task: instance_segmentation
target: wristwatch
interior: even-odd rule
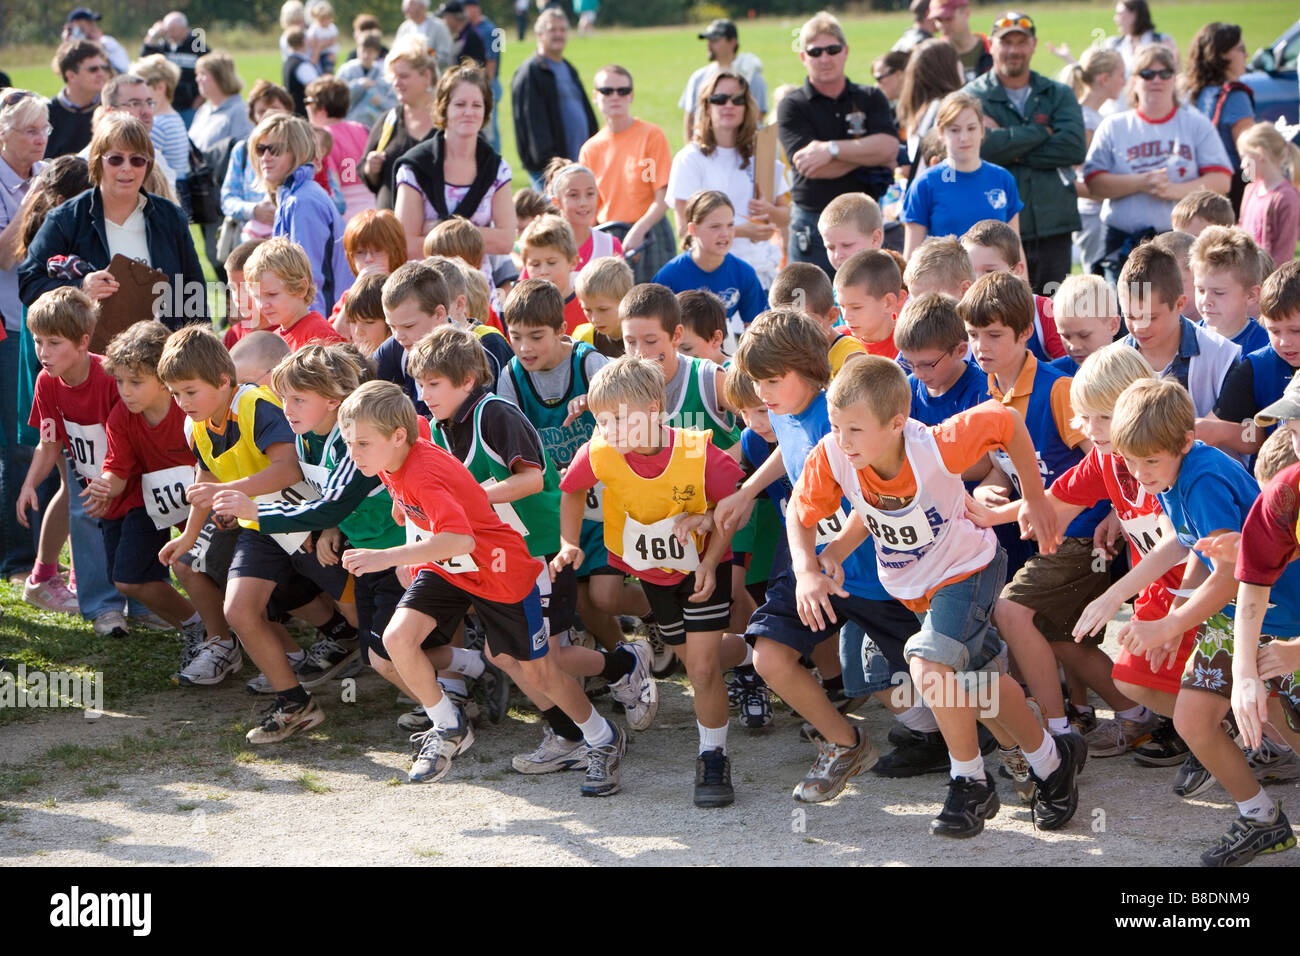
[[[828,151],[831,158],[835,159],[839,156],[840,149],[837,141],[828,141]]]

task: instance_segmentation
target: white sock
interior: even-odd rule
[[[424,708],[435,728],[446,729],[458,726],[460,722],[459,710],[449,697],[444,694],[436,705],[432,707],[427,706]]]
[[[1237,804],[1239,809],[1240,815],[1258,822],[1269,823],[1275,822],[1277,818],[1277,806],[1261,787],[1257,794],[1248,800]]]
[[[607,720],[599,715],[593,707],[591,715],[586,722],[575,722],[575,724],[582,733],[584,739],[588,745],[593,747],[602,746],[613,741],[615,737],[613,725]]]
[[[297,650],[299,651],[287,653],[287,656],[290,663],[295,665],[304,662],[307,656],[307,651],[303,650]]]
[[[1070,733],[1071,728],[1067,717],[1060,717],[1058,718],[1048,718],[1048,726],[1049,732],[1053,735]]]
[[[1034,774],[1040,781],[1044,781],[1060,766],[1061,756],[1052,733],[1045,733],[1040,747],[1034,752],[1022,746],[1022,750]]]
[[[931,733],[938,730],[938,725],[931,710],[923,704],[918,704],[896,716],[899,722],[908,729],[920,733]]]
[[[480,678],[485,668],[485,662],[481,651],[453,647],[451,650],[452,660],[448,670],[464,674],[468,678],[475,679]]]
[[[751,666],[753,662],[753,647],[746,642],[746,649],[745,656],[739,666]]]
[[[950,755],[950,775],[954,780],[958,777],[964,777],[973,781],[985,781],[986,779],[983,757],[978,752],[974,759],[967,761],[960,761]]]
[[[189,618],[182,622],[182,627],[189,627],[193,625],[202,623],[200,615],[196,612],[189,617]]]
[[[1131,721],[1139,722],[1147,719],[1149,712],[1145,706],[1138,704],[1133,707],[1117,713],[1115,717]]]
[[[452,679],[439,677],[438,682],[444,692],[457,694],[463,697],[469,697],[467,685],[463,679]]]
[[[697,721],[700,742],[699,750],[701,754],[714,749],[721,749],[725,756],[727,748],[728,723],[724,723],[720,728],[708,728]]]

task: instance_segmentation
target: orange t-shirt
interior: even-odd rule
[[[633,125],[623,132],[614,134],[607,125],[586,142],[580,150],[579,162],[592,170],[596,177],[600,199],[599,222],[622,221],[635,224],[653,203],[656,190],[667,188],[672,156],[666,137],[660,126],[641,120],[634,120]]]

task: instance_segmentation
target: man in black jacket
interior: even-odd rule
[[[182,71],[174,92],[172,106],[181,116],[188,128],[202,99],[198,92],[195,70],[197,59],[208,51],[203,31],[190,29],[186,15],[177,11],[172,11],[152,26],[141,48],[141,56],[160,54]]]
[[[563,156],[576,161],[581,147],[598,129],[594,113],[575,68],[563,56],[568,37],[568,22],[564,12],[555,8],[548,8],[539,15],[534,28],[538,41],[538,51],[522,63],[515,73],[512,82],[512,105],[518,153],[536,188],[542,191],[542,171],[552,158]]]

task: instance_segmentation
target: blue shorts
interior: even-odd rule
[[[158,553],[170,539],[170,529],[157,529],[143,506],[130,510],[119,519],[100,519],[99,524],[107,555],[107,568],[109,579],[115,583],[138,584],[169,580],[169,569],[158,561]]]
[[[992,620],[993,609],[1005,584],[1007,560],[1005,552],[1000,548],[984,569],[962,580],[944,587],[934,594],[919,631],[906,643],[905,656],[909,660],[914,656],[950,667],[957,672],[997,669],[997,659],[1004,645]]]
[[[493,654],[521,660],[533,660],[545,656],[548,650],[548,629],[542,606],[542,596],[537,583],[522,601],[511,603],[496,602],[471,594],[434,571],[426,569],[421,571],[398,603],[398,609],[411,609],[434,619],[433,629],[421,645],[424,649],[449,644],[472,606],[483,627],[488,650]],[[371,643],[370,650],[389,660],[389,656],[380,641]],[[541,577],[549,578],[544,571]]]

